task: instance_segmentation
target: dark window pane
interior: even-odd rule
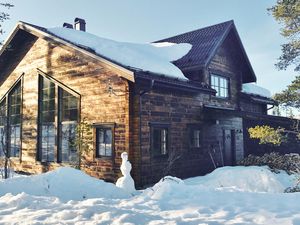
[[[77,123],[68,123],[66,124],[62,124],[61,127],[62,131],[61,132],[61,158],[63,162],[76,161],[78,160],[77,147],[76,149],[75,143],[76,133],[76,129]]]
[[[113,138],[112,129],[110,128],[96,128],[96,152],[97,156],[102,156],[111,157],[112,155],[112,146]]]
[[[40,77],[41,81],[39,89],[40,100],[39,104],[39,113],[40,117],[39,122],[39,151],[41,151],[40,158],[41,161],[55,161],[55,147],[56,129],[54,124],[55,120],[55,109],[56,111],[55,102],[55,84],[46,78]]]
[[[9,153],[11,157],[18,157],[20,153],[21,143],[21,82],[19,82],[12,90],[8,95],[8,103],[9,101],[8,110],[8,122],[9,128],[8,126],[9,132],[8,140],[9,144],[8,146],[9,148]]]
[[[59,112],[61,116],[60,119],[61,128],[60,132],[62,136],[61,137],[61,144],[59,149],[61,152],[61,156],[62,161],[77,161],[78,159],[77,149],[75,145],[76,131],[77,122],[79,118],[78,111],[79,99],[61,88],[59,88],[59,93],[60,98],[59,99],[60,109],[61,111]]]
[[[154,156],[157,155],[166,155],[168,152],[168,129],[166,128],[161,128],[155,127],[153,128],[152,129],[152,136],[151,134],[152,140],[151,139],[152,147],[152,152]]]
[[[60,88],[61,96],[60,102],[62,111],[61,114],[62,116],[61,120],[64,121],[77,121],[78,119],[78,113],[79,99],[66,91]]]
[[[201,131],[198,129],[193,129],[191,133],[190,134],[190,139],[191,147],[198,148],[201,146],[201,137],[200,139]]]
[[[41,160],[44,161],[54,161],[55,140],[55,128],[54,124],[42,124],[41,127],[41,133],[40,142],[41,140],[40,146],[42,150],[42,156]]]

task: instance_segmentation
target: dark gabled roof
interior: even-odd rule
[[[157,41],[155,43],[161,42],[184,43],[188,43],[192,45],[192,48],[189,53],[174,62],[174,64],[183,70],[193,67],[207,67],[216,53],[218,49],[224,41],[228,35],[230,31],[233,31],[237,39],[238,45],[239,45],[247,65],[249,67],[250,75],[243,79],[244,82],[252,82],[256,81],[256,77],[241,41],[234,24],[233,20],[232,20],[203,28],[185,33]]]

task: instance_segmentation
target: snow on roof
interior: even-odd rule
[[[78,45],[84,46],[94,50],[97,54],[114,61],[124,66],[135,68],[145,71],[149,71],[155,73],[162,74],[176,78],[183,79],[187,79],[183,74],[180,69],[170,62],[177,60],[188,53],[192,46],[189,44],[184,43],[180,44],[175,44],[165,43],[164,45],[148,44],[141,44],[124,42],[120,42],[104,38],[86,32],[65,28],[58,27],[60,28],[53,28],[47,29],[49,32],[59,37]]]
[[[243,84],[242,88],[242,92],[250,94],[253,94],[269,98],[271,98],[271,94],[270,91],[253,83],[246,83],[248,84]]]

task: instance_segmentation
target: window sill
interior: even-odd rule
[[[113,159],[113,157],[111,156],[96,156],[95,159],[98,160],[103,160],[112,161]]]

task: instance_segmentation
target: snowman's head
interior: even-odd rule
[[[122,160],[127,161],[128,159],[128,153],[127,152],[123,152],[121,155]]]

